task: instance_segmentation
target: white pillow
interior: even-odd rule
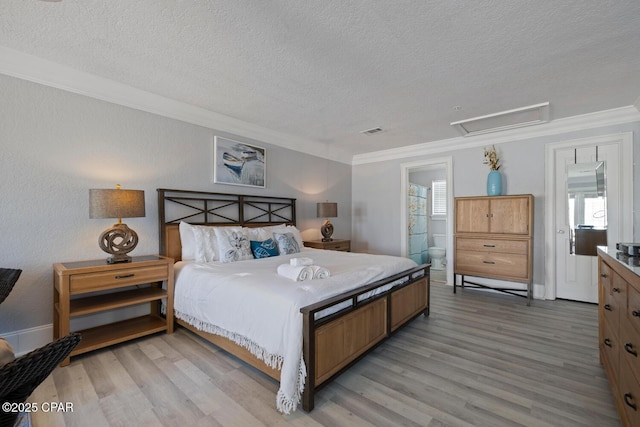
[[[294,234],[290,232],[283,233],[273,232],[273,238],[276,242],[279,254],[291,254],[300,252],[300,248],[295,238]]]
[[[197,262],[211,262],[218,261],[216,227],[194,226],[193,229],[193,233],[195,240],[195,255],[194,260]]]
[[[196,245],[194,233],[193,229],[196,227],[182,221],[179,224],[179,229],[181,244],[181,251],[182,249],[181,257],[183,261],[195,260]]]
[[[251,250],[249,238],[241,228],[237,227],[220,227],[216,229],[216,233],[218,249],[218,260],[226,263],[236,261],[253,259],[254,258]]]

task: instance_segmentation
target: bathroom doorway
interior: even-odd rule
[[[453,241],[452,219],[453,210],[451,158],[440,158],[416,162],[407,163],[402,165],[402,192],[403,196],[401,213],[402,217],[402,241],[403,255],[412,259],[418,263],[431,263],[431,281],[452,284],[453,277],[451,260]]]

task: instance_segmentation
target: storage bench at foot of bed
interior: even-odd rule
[[[399,328],[421,314],[429,315],[429,266],[423,266],[401,274],[409,278],[405,284],[394,287],[373,297],[359,301],[358,296],[376,287],[370,285],[350,293],[349,297],[313,305],[302,309],[304,321],[304,357],[307,368],[307,376],[302,401],[304,411],[313,410],[315,392],[325,383],[341,373],[383,341]],[[351,307],[326,318],[314,320],[314,314],[327,306],[350,298],[355,302]],[[391,283],[387,278],[386,283]]]

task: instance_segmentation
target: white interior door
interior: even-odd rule
[[[597,256],[571,254],[571,231],[569,223],[569,201],[567,189],[567,166],[572,164],[589,163],[599,161],[605,161],[606,173],[607,224],[607,240],[609,244],[620,241],[620,225],[616,219],[620,217],[620,179],[619,148],[617,144],[586,146],[556,150],[555,167],[555,227],[556,237],[555,241],[556,261],[556,297],[561,298],[594,303],[598,302],[597,271]]]

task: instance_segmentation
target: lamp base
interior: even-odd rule
[[[107,264],[112,264],[125,263],[132,262],[132,257],[127,255],[115,255],[106,259]]]
[[[333,225],[332,224],[327,218],[321,227],[321,233],[323,237],[322,241],[325,242],[334,240],[331,237],[333,233],[334,229]]]
[[[104,252],[113,255],[105,260],[109,264],[124,263],[131,262],[132,258],[126,254],[130,253],[137,246],[138,240],[138,236],[136,232],[123,223],[118,223],[103,232],[99,238],[99,246]]]

